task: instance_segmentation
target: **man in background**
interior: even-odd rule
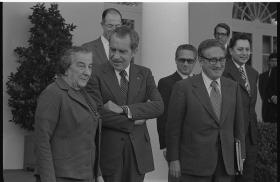
[[[223,23],[220,23],[216,25],[214,29],[214,35],[215,39],[217,39],[221,44],[225,46],[225,49],[227,49],[227,45],[230,37],[230,28],[227,24]]]
[[[120,27],[122,24],[122,16],[120,12],[116,9],[114,8],[111,8],[104,10],[102,14],[102,18],[101,25],[103,30],[103,34],[97,39],[93,41],[89,42],[86,43],[82,45],[92,51],[93,59],[94,64],[101,64],[109,61],[109,39],[112,32],[116,27]]]
[[[259,75],[259,91],[262,101],[262,118],[264,122],[276,122],[277,118],[277,102],[272,101],[274,100],[277,101],[277,99],[273,99],[278,95],[270,92],[276,92],[274,91],[275,89],[273,88],[277,88],[277,85],[275,81],[277,80],[277,75],[277,71],[271,71],[275,68],[275,70],[276,70],[277,64],[277,53],[271,53],[268,59],[268,71],[265,72]],[[276,95],[273,97],[271,96]]]
[[[165,128],[167,117],[167,113],[169,100],[173,86],[176,82],[180,80],[185,79],[192,76],[192,72],[197,58],[197,50],[193,45],[187,44],[182,44],[177,47],[175,55],[175,60],[177,67],[177,68],[176,72],[170,75],[159,80],[158,85],[158,89],[161,95],[164,102],[164,112],[161,116],[157,118],[157,128],[159,136],[160,149],[162,149],[164,157],[166,157],[166,153],[165,132]],[[172,181],[170,174],[169,177],[168,181]]]

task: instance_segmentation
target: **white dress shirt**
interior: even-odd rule
[[[103,46],[105,50],[106,55],[109,61],[109,42],[102,34],[101,36],[101,40],[103,44]]]
[[[211,87],[212,80],[213,81],[215,80],[210,79],[202,70],[202,75],[203,81],[208,93],[208,94],[210,98],[210,93],[212,89],[212,85]],[[217,84],[220,94],[221,95],[222,95],[221,91],[221,87],[220,78],[216,79],[215,81],[217,81],[218,86]]]

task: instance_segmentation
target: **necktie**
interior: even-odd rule
[[[246,77],[245,72],[243,68],[243,67],[240,66],[239,69],[239,71],[241,75],[241,77],[245,84],[245,87],[248,93],[250,94],[250,89],[249,84]]]
[[[120,88],[125,100],[125,104],[127,100],[128,88],[128,80],[126,79],[127,73],[125,70],[123,70],[119,73],[121,77],[120,82]]]
[[[221,101],[222,101],[220,92],[219,90],[217,81],[212,81],[210,85],[212,88],[210,94],[210,98],[212,105],[217,117],[219,118],[217,119],[220,119],[221,107]]]

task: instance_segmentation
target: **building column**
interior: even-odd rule
[[[189,36],[188,28],[189,16],[188,3],[143,3],[142,22],[142,37],[140,37],[142,46],[142,56],[141,65],[150,68],[157,84],[159,79],[174,73],[176,69],[175,58],[175,53],[176,49],[179,44],[188,43],[189,39],[188,34]],[[167,181],[168,166],[163,156],[162,151],[159,150],[159,142],[155,119],[147,121],[147,122],[150,135],[155,165],[155,171],[151,172],[146,175],[145,181]]]

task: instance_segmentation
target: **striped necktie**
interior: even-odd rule
[[[250,94],[250,88],[249,83],[246,77],[245,72],[242,66],[241,67],[240,65],[239,70],[241,77],[245,84],[245,87],[248,93]]]
[[[219,90],[217,81],[212,81],[210,85],[212,88],[210,92],[210,98],[213,108],[218,119],[220,119],[221,107],[221,101],[222,103],[221,95]]]
[[[127,102],[128,88],[128,80],[126,79],[127,73],[125,70],[123,70],[119,73],[121,77],[120,82],[120,86],[121,92],[124,97],[125,101],[125,103]]]

